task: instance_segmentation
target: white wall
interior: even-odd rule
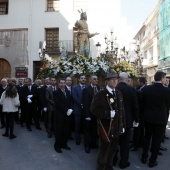
[[[38,51],[39,45],[39,41],[45,41],[45,28],[59,27],[59,40],[73,40],[73,33],[72,29],[76,21],[80,19],[80,15],[77,11],[73,11],[73,0],[60,0],[60,12],[46,12],[46,0],[9,0],[9,11],[8,15],[0,15],[0,30],[5,29],[13,29],[28,28],[28,52],[29,62],[28,66],[29,72],[29,76],[33,78],[33,61],[39,61]],[[114,27],[117,38],[120,34],[119,30],[120,24],[120,0],[88,0],[88,8],[87,13],[89,29],[90,33],[99,32],[100,34],[90,40],[91,48],[91,56],[96,58],[97,53],[95,44],[96,45],[98,41],[102,44],[102,48],[105,49],[104,36],[105,32],[109,34],[111,27]],[[83,6],[79,8],[83,8]]]

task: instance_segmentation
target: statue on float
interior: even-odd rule
[[[100,34],[96,32],[97,33],[89,33],[87,21],[87,16],[86,12],[83,12],[82,8],[80,12],[78,9],[78,11],[80,14],[80,20],[79,20],[75,23],[74,34],[74,39],[75,51],[79,53],[80,54],[85,54],[83,55],[88,56],[89,52],[89,38],[94,37],[94,36]]]

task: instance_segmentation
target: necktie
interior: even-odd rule
[[[29,91],[31,92],[31,86],[28,86]]]
[[[85,88],[85,85],[83,85],[81,86],[82,90]]]
[[[68,87],[68,91],[70,92],[71,95],[71,87]]]
[[[53,85],[53,91],[55,91],[55,87]]]
[[[95,85],[93,88],[94,92],[94,96],[97,92],[97,89]]]
[[[113,98],[116,98],[116,95],[114,90],[112,92],[113,94]]]
[[[65,90],[62,90],[62,91],[66,98],[67,98],[66,95],[66,94]]]

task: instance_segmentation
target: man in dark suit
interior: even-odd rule
[[[138,85],[136,91],[139,107],[139,116],[140,120],[139,121],[139,125],[138,127],[134,127],[133,142],[132,146],[130,147],[130,151],[137,151],[137,150],[139,146],[143,146],[144,132],[143,114],[142,111],[143,110],[142,107],[142,93],[143,89],[146,85],[146,81],[145,77],[140,77],[139,79],[138,77],[137,84]]]
[[[94,96],[100,89],[101,88],[97,85],[98,81],[98,77],[95,75],[91,75],[90,78],[90,85],[89,85],[83,89],[82,99],[83,103],[83,109],[84,127],[84,139],[85,151],[86,153],[90,153],[90,148],[98,149],[97,140],[97,121],[96,116],[93,115],[90,110],[92,101]]]
[[[53,97],[53,93],[56,89],[57,90],[56,82],[57,84],[57,82],[55,77],[52,77],[51,80],[51,85],[46,89],[46,93],[47,109],[47,113],[48,115],[47,120],[48,118],[47,124],[47,128],[48,138],[51,138],[52,136],[52,134],[54,126],[54,122],[55,106]]]
[[[129,158],[129,149],[130,135],[130,131],[133,126],[134,123],[136,127],[137,126],[139,121],[139,111],[137,98],[135,89],[132,87],[128,85],[128,81],[129,77],[128,73],[124,72],[121,72],[119,75],[119,82],[115,89],[117,89],[122,93],[123,97],[125,113],[126,126],[124,134],[120,136],[119,140],[120,146],[120,160],[121,158],[119,165],[120,168],[123,169],[129,166],[130,166],[130,162],[128,162]]]
[[[166,73],[162,72],[163,71],[159,71],[155,73],[154,78],[155,81],[153,85],[149,85],[143,88],[142,101],[143,99],[143,118],[145,125],[145,129],[144,144],[143,148],[142,159],[141,158],[142,163],[146,163],[148,155],[148,152],[150,144],[151,138],[152,140],[152,145],[151,143],[152,148],[151,155],[149,159],[149,167],[152,167],[157,166],[158,162],[157,161],[157,155],[158,155],[161,142],[164,132],[165,126],[167,122],[167,109],[169,109],[169,90],[165,87],[162,85],[165,83],[166,79]]]
[[[44,122],[44,124],[47,132],[47,125],[48,119],[47,108],[46,93],[46,87],[47,89],[50,85],[50,77],[46,77],[44,80],[44,84],[39,90],[39,95],[42,108],[42,114]]]
[[[38,97],[37,87],[33,86],[32,87],[32,82],[31,78],[26,78],[25,81],[25,86],[22,87],[21,93],[21,97],[23,102],[23,106],[25,109],[25,116],[26,126],[28,131],[32,131],[31,127],[32,117],[33,117],[35,125],[38,130],[42,130],[41,129],[38,118],[37,107],[37,95]]]
[[[111,142],[107,142],[103,139],[101,131],[99,130],[100,145],[97,160],[97,166],[96,170],[113,170],[112,166],[113,158],[115,154],[117,148],[119,135],[123,133],[124,133],[125,125],[125,117],[124,113],[123,100],[121,92],[116,89],[115,88],[118,82],[118,76],[115,72],[111,72],[107,74],[106,79],[107,87],[103,90],[102,90],[94,96],[91,106],[91,110],[94,115],[100,120],[108,137],[110,141]]]
[[[76,144],[79,145],[80,145],[81,139],[81,132],[82,122],[83,110],[82,95],[83,89],[84,89],[86,85],[85,86],[86,80],[86,76],[84,75],[80,75],[79,80],[79,84],[78,84],[72,88],[72,94],[74,102],[73,107],[73,112],[75,120],[75,132]]]
[[[40,95],[42,83],[42,80],[40,79],[36,79],[34,83],[33,82],[33,86],[36,86],[38,90],[37,106],[38,114],[38,118],[39,120],[43,120],[42,111],[41,99]]]
[[[24,119],[24,109],[22,99],[21,92],[22,94],[21,90],[22,90],[24,80],[20,78],[18,81],[18,85],[16,85],[17,90],[19,95],[20,104],[19,108],[20,116],[19,122],[20,120],[20,126],[23,127]]]
[[[7,80],[8,79],[4,78],[1,80],[0,93],[0,98],[2,94],[6,89],[7,87]],[[2,105],[0,105],[0,117],[1,121],[0,119],[1,123],[1,128],[0,126],[1,129],[5,127],[5,121],[4,116],[4,112],[2,112]]]
[[[55,142],[54,147],[57,153],[62,153],[61,147],[62,148],[67,150],[71,150],[71,149],[67,144],[68,139],[69,135],[70,121],[70,115],[72,114],[73,110],[71,109],[72,107],[72,100],[71,96],[69,92],[65,90],[66,85],[65,80],[66,79],[60,79],[58,85],[59,88],[55,91],[53,93],[54,102],[56,111],[55,112],[54,124],[55,138]]]
[[[72,98],[72,78],[69,76],[67,76],[66,79],[66,89],[71,95]],[[74,114],[71,114],[70,117],[70,124],[69,139],[72,140],[73,140],[72,133],[74,130]]]

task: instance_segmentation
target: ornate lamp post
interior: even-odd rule
[[[138,41],[134,41],[136,42],[133,42],[134,48],[132,50],[136,53],[134,54],[133,55],[131,59],[131,62],[134,67],[136,67],[137,72],[139,76],[142,76],[143,74],[143,65],[142,67],[143,58],[140,52],[140,46]]]
[[[114,36],[113,31],[111,28],[110,37],[106,36],[108,35],[106,33],[104,39],[105,40],[106,48],[105,52],[107,53],[105,55],[108,57],[117,57],[118,51],[118,49],[117,38]]]
[[[97,53],[97,57],[100,57],[101,44],[98,42],[96,45]]]
[[[104,39],[104,41],[106,45],[105,51],[104,53],[100,53],[101,45],[99,42],[96,44],[97,52],[97,57],[104,57],[108,59],[106,60],[114,60],[115,64],[117,62],[118,50],[117,38],[113,35],[113,30],[111,30],[110,35],[110,37],[107,36],[107,34],[105,34]]]

